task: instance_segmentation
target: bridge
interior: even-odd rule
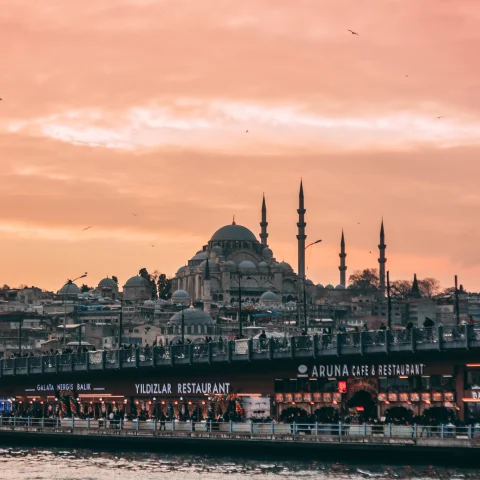
[[[457,327],[442,327],[417,329],[365,331],[324,335],[307,335],[278,338],[260,339],[247,339],[199,344],[148,347],[131,349],[108,350],[52,355],[6,358],[0,360],[0,377],[5,377],[72,372],[106,371],[128,369],[169,367],[183,365],[241,362],[250,362],[258,360],[291,359],[305,360],[309,358],[329,360],[340,356],[357,356],[379,354],[419,353],[476,350],[480,351],[480,333],[471,324]]]

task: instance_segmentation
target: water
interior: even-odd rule
[[[357,480],[370,478],[383,479],[476,479],[480,478],[480,471],[442,468],[436,468],[432,466],[401,466],[389,467],[382,464],[368,467],[349,464],[311,462],[245,460],[218,458],[212,456],[176,455],[136,453],[115,454],[89,450],[36,449],[2,449],[0,451],[0,478],[7,478],[11,480],[130,480],[243,480],[245,476],[260,480],[281,480],[289,478],[298,478],[308,480]]]

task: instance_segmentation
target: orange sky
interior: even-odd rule
[[[87,283],[94,286],[105,275],[117,275],[122,284],[142,267],[172,274],[205,244],[218,227],[231,222],[232,216],[258,234],[262,191],[267,198],[270,244],[277,259],[295,264],[298,181],[304,177],[309,240],[324,239],[307,255],[309,277],[324,284],[339,282],[338,257],[341,228],[345,229],[348,271],[376,266],[380,217],[385,219],[388,266],[393,278],[434,276],[449,287],[456,272],[467,289],[480,290],[480,231],[477,223],[480,204],[480,64],[480,2],[476,0],[197,0],[0,0],[1,57],[0,102],[0,244],[2,255],[0,283],[58,289],[65,280],[89,271]]]

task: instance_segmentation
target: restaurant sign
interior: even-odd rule
[[[136,394],[156,395],[181,394],[185,395],[192,394],[226,394],[230,393],[230,383],[213,383],[191,382],[184,383],[178,383],[174,384],[170,383],[149,383],[135,384]]]
[[[342,378],[375,377],[400,376],[418,376],[424,374],[425,365],[421,364],[386,364],[354,365],[339,364],[335,365],[315,365],[310,369],[304,365],[300,365],[298,369],[299,376],[308,376],[311,378],[325,378],[338,377]]]
[[[106,389],[102,387],[95,388],[92,383],[84,383],[68,382],[66,383],[60,383],[38,384],[33,388],[26,388],[25,391],[28,392],[45,392],[66,391],[75,391],[79,393],[86,392],[99,391],[103,391]]]

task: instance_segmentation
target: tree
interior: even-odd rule
[[[396,297],[402,299],[407,299],[410,293],[412,286],[412,282],[408,280],[397,280],[391,283],[391,295],[392,297]]]
[[[164,274],[160,274],[157,281],[159,298],[163,300],[167,300],[171,298],[172,294],[172,280],[167,278],[168,277]]]
[[[359,290],[363,293],[368,293],[372,291],[379,286],[379,277],[377,269],[366,269],[362,270],[356,270],[349,278],[349,283],[355,288]]]
[[[152,277],[148,272],[146,268],[143,268],[139,270],[139,275],[147,281],[151,290],[151,298],[155,300],[155,299],[159,298],[157,296],[157,287],[155,282],[152,278]]]
[[[418,285],[421,293],[423,297],[431,298],[440,293],[441,289],[440,283],[437,279],[429,277],[424,279],[418,280]]]
[[[92,288],[85,284],[82,284],[80,288],[80,289],[82,293],[86,293],[90,291]]]
[[[118,284],[118,278],[116,276],[112,276],[112,280],[117,284]]]

